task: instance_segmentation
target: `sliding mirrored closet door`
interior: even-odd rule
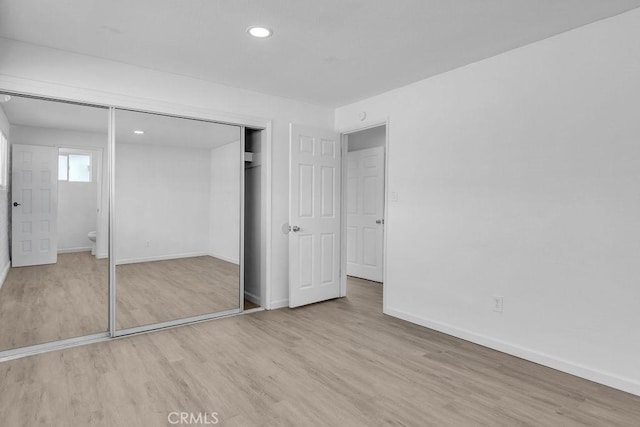
[[[106,335],[108,328],[108,184],[107,174],[108,109],[99,107],[10,95],[0,103],[0,194],[0,281],[0,352],[92,335]]]
[[[167,325],[180,320],[217,313],[221,314],[239,312],[240,305],[241,132],[240,127],[182,118],[117,109],[115,113],[115,195],[114,248],[116,269],[115,306],[115,329],[128,333],[154,325]]]

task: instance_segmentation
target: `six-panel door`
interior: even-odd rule
[[[290,175],[290,219],[291,231],[289,235],[290,261],[290,281],[289,306],[293,307],[338,297],[340,289],[340,166],[341,168],[339,136],[330,131],[309,128],[291,124],[290,129],[290,150],[291,154]]]
[[[57,166],[58,149],[54,147],[23,145],[16,144],[12,146],[12,239],[12,267],[48,264],[57,263],[57,197],[58,193]]]
[[[347,175],[346,202],[347,224],[346,230],[347,250],[347,274],[353,276],[379,282],[383,281],[383,255],[384,169],[384,146],[349,152],[347,158]]]

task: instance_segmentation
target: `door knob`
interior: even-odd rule
[[[384,219],[378,219],[377,221],[376,219],[376,224],[384,224]]]
[[[298,226],[291,226],[289,227],[290,231],[296,232],[300,231],[300,227]]]
[[[13,204],[14,207],[20,206],[22,204],[15,202]]]

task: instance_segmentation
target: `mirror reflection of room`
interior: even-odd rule
[[[239,310],[240,206],[241,143],[239,127],[195,120],[116,109],[115,162],[115,236],[116,272],[116,328],[120,330],[208,314]]]
[[[108,196],[106,179],[108,111],[102,108],[17,96],[4,96],[0,108],[0,165],[0,202],[4,207],[0,213],[0,351],[104,332],[108,329]]]

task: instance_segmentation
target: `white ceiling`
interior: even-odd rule
[[[116,143],[148,144],[206,149],[214,148],[240,139],[240,128],[236,126],[129,111],[116,110]],[[108,109],[15,96],[9,101],[0,105],[12,125],[29,126],[106,134],[108,130]],[[133,130],[144,130],[144,135],[134,135]]]
[[[341,105],[425,78],[640,6],[640,0],[285,0],[108,0],[0,0],[0,37],[8,38],[194,77],[224,84],[331,106]],[[258,23],[274,29],[274,37],[262,40],[251,39],[244,31],[247,27]]]
[[[175,146],[205,149],[211,149],[232,142],[240,140],[240,127],[197,120],[185,119],[153,114],[122,110],[117,110],[115,117],[116,130],[115,135],[116,145],[123,143],[148,144],[167,146]],[[136,130],[144,130],[144,135],[137,135],[132,132]]]
[[[11,125],[28,126],[87,132],[102,133],[107,134],[108,126],[108,109],[89,107],[78,105],[16,96],[12,96],[10,101],[0,104]]]

